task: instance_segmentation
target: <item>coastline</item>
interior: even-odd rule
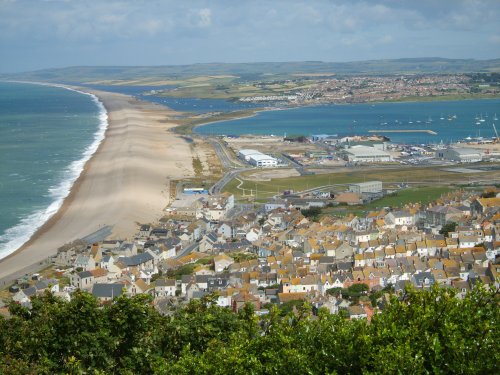
[[[205,122],[191,126],[193,131],[199,127],[201,127],[212,124],[224,122],[244,119],[248,118],[252,118],[258,115],[259,113],[275,111],[280,111],[298,109],[302,108],[320,106],[318,105],[307,104],[305,105],[299,105],[287,107],[267,107],[254,110],[248,110],[254,112],[247,115],[240,116],[236,116],[232,118],[216,120]],[[198,135],[204,137],[208,134],[198,133],[194,133]],[[232,112],[228,112],[228,114],[233,113],[238,111],[234,111]]]
[[[73,186],[81,174],[82,174],[87,163],[96,152],[104,138],[106,130],[108,126],[108,116],[107,111],[103,104],[96,95],[82,91],[76,88],[63,85],[54,85],[32,82],[21,82],[17,81],[14,83],[29,84],[56,87],[71,91],[76,92],[82,95],[89,96],[96,105],[98,110],[98,126],[92,137],[91,142],[80,154],[80,158],[71,162],[64,170],[65,176],[63,179],[49,189],[54,199],[46,208],[33,212],[18,224],[9,229],[16,232],[22,231],[26,234],[22,237],[16,236],[3,246],[10,246],[15,249],[6,255],[2,254],[0,260],[6,258],[11,254],[26,244],[35,234],[46,223],[62,208],[64,201],[70,193]]]
[[[231,118],[212,121],[209,121],[192,126],[192,132],[200,137],[216,136],[222,135],[218,133],[201,133],[194,131],[198,128],[208,125],[251,118],[255,117],[261,113],[266,112],[298,109],[336,106],[341,107],[356,105],[364,105],[373,107],[377,105],[411,104],[416,103],[426,104],[439,103],[458,103],[476,101],[496,101],[500,100],[500,97],[494,97],[490,98],[468,98],[425,101],[427,100],[412,100],[390,101],[373,102],[353,103],[325,103],[298,105],[287,107],[269,107],[256,110],[251,115],[238,116]],[[436,130],[423,129],[407,131],[408,129],[403,131],[397,130],[387,131],[389,130],[380,129],[381,133],[385,132],[398,133],[425,133],[431,135],[438,135],[441,133]],[[366,130],[366,134],[362,133],[356,133],[356,135],[366,135],[368,136],[379,131],[380,130]],[[270,135],[274,133],[236,133],[242,135]],[[223,134],[231,134],[231,132],[227,132]],[[397,143],[401,143],[401,141],[393,141]],[[432,143],[429,139],[427,143]],[[424,143],[419,141],[415,143]],[[465,139],[466,135],[462,138]]]
[[[168,118],[176,113],[163,106],[141,101],[129,96],[76,87],[66,87],[62,85],[54,85],[93,95],[102,103],[108,114],[108,124],[103,137],[95,151],[86,162],[79,176],[73,184],[68,194],[55,214],[36,230],[29,240],[18,249],[0,260],[0,278],[10,275],[32,264],[42,261],[48,257],[57,253],[57,248],[64,244],[93,233],[104,225],[113,225],[113,238],[124,239],[133,235],[137,227],[137,222],[146,223],[155,221],[161,217],[163,210],[170,200],[169,187],[169,179],[190,177],[195,174],[186,159],[192,154],[188,144],[171,130],[177,125]]]

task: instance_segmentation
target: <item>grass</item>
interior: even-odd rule
[[[366,214],[367,211],[372,211],[386,207],[401,207],[409,203],[420,203],[424,205],[436,200],[445,194],[453,190],[453,188],[445,186],[421,186],[423,187],[412,188],[401,190],[394,195],[388,196],[365,205],[347,206],[339,206],[326,208],[322,210],[322,214],[347,214],[351,213],[359,216]]]
[[[269,181],[258,181],[244,180],[245,174],[241,176],[243,183],[238,190],[240,181],[234,180],[227,184],[224,190],[234,194],[236,198],[242,198],[243,188],[247,195],[257,190],[258,198],[268,198],[281,193],[285,190],[301,191],[316,187],[335,184],[346,184],[374,180],[378,180],[387,184],[390,183],[412,182],[433,185],[444,185],[455,182],[462,182],[464,179],[464,174],[443,171],[435,168],[423,168],[407,167],[403,169],[401,168],[387,169],[383,170],[379,169],[371,169],[365,170],[353,169],[352,171],[327,174],[321,174],[287,178],[273,179]]]
[[[176,133],[186,135],[193,133],[193,128],[196,126],[209,123],[236,119],[253,116],[259,111],[263,108],[255,108],[248,110],[241,110],[225,113],[221,113],[208,117],[197,117],[185,118],[178,121],[180,125],[175,127],[174,130]]]
[[[203,173],[203,168],[204,170],[201,160],[197,157],[193,157],[192,160],[192,164],[194,172],[197,177],[201,176]]]
[[[261,81],[236,81],[236,76],[227,76],[223,78],[208,77],[199,77],[191,78],[182,82],[178,81],[179,87],[173,90],[168,90],[160,93],[159,96],[178,97],[190,97],[220,99],[232,99],[246,97],[273,95],[280,95],[309,87],[316,82],[303,79],[299,81],[281,83]]]

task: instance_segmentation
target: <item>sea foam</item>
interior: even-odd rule
[[[57,184],[49,188],[49,193],[53,200],[48,207],[38,210],[31,214],[21,219],[20,223],[13,227],[7,229],[0,237],[0,259],[4,258],[18,249],[32,237],[34,233],[60,209],[65,199],[69,194],[72,186],[81,174],[87,162],[97,150],[105,135],[106,130],[108,126],[108,114],[102,102],[94,94],[88,93],[64,86],[58,85],[49,85],[62,88],[82,94],[90,96],[97,106],[99,110],[98,116],[99,120],[99,125],[92,142],[84,151],[81,158],[71,163],[63,172],[63,179]],[[44,85],[46,84],[30,82],[31,83]]]

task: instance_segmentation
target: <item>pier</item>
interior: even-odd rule
[[[433,135],[437,135],[438,133],[434,131],[427,129],[404,129],[400,130],[370,130],[367,132],[374,133],[425,133]]]

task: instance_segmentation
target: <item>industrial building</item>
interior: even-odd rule
[[[238,151],[238,155],[246,161],[251,164],[258,167],[276,167],[278,163],[277,159],[268,155],[264,154],[259,151],[251,149],[243,149]]]
[[[350,162],[370,162],[368,163],[377,162],[387,162],[392,161],[392,157],[389,153],[378,148],[358,145],[347,148],[344,152],[344,159]]]
[[[461,147],[463,148],[454,147],[436,151],[436,157],[442,159],[464,163],[470,163],[482,161],[482,155],[483,155],[482,151],[475,149]]]
[[[360,194],[369,193],[381,193],[382,191],[382,182],[380,181],[369,181],[367,182],[351,184],[349,186],[349,191],[352,192]]]

